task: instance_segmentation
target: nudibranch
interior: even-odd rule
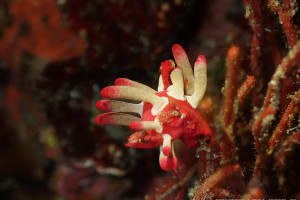
[[[170,169],[177,171],[178,161],[174,151],[173,140],[180,139],[188,146],[193,147],[197,145],[201,136],[206,137],[210,137],[212,132],[209,126],[200,114],[197,108],[205,92],[207,83],[207,70],[206,57],[203,55],[199,55],[196,60],[194,66],[194,73],[185,51],[179,44],[173,44],[172,51],[175,61],[171,60],[167,60],[161,63],[160,70],[161,74],[159,80],[157,91],[143,84],[124,78],[115,79],[114,86],[108,86],[101,90],[101,96],[105,98],[118,99],[126,99],[141,102],[139,103],[131,103],[114,100],[99,100],[96,104],[97,109],[106,113],[98,115],[95,120],[95,124],[108,125],[122,125],[129,126],[131,130],[136,131],[129,136],[126,146],[134,148],[151,148],[160,147],[159,163],[162,169],[166,171]]]

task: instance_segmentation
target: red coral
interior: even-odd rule
[[[54,0],[14,0],[9,3],[10,14],[11,14],[14,20],[12,25],[5,29],[2,40],[2,47],[0,51],[0,56],[13,65],[18,65],[24,52],[28,52],[38,57],[53,61],[62,60],[81,55],[83,54],[85,46],[85,42],[79,38],[77,34],[62,24],[62,14],[56,6]]]

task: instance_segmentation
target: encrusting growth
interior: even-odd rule
[[[196,109],[204,95],[206,88],[207,79],[206,74],[206,59],[204,55],[199,55],[194,64],[194,74],[185,51],[180,45],[176,44],[171,48],[176,62],[169,60],[162,62],[160,69],[161,73],[158,86],[158,92],[149,87],[140,83],[123,78],[116,79],[114,86],[109,86],[101,90],[101,96],[105,98],[122,99],[128,99],[142,102],[138,104],[129,103],[115,100],[101,100],[96,103],[96,108],[106,113],[97,116],[95,120],[95,124],[106,125],[122,125],[129,126],[131,130],[136,131],[128,139],[127,147],[138,148],[149,148],[160,147],[160,151],[159,162],[162,169],[166,171],[170,169],[177,171],[178,162],[174,150],[173,142],[177,139],[181,140],[188,146],[192,147],[197,145],[201,135],[205,137],[210,137],[212,133],[209,126]],[[139,118],[130,113],[136,113],[140,115]]]

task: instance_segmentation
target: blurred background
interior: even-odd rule
[[[99,94],[100,89],[111,84],[118,77],[129,78],[156,88],[158,80],[160,62],[171,57],[171,45],[178,42],[185,48],[192,63],[199,53],[207,55],[209,70],[209,83],[208,94],[219,98],[224,76],[224,57],[229,46],[233,44],[239,44],[249,48],[252,32],[244,16],[245,11],[241,0],[167,0],[149,1],[103,0],[1,0],[0,6],[0,157],[0,198],[18,200],[51,200],[142,199],[156,179],[164,175],[158,164],[158,151],[153,149],[147,150],[136,150],[123,147],[131,130],[125,127],[104,127],[96,126],[93,121],[98,112],[95,107],[95,102],[101,98]],[[275,26],[275,32],[281,31]]]

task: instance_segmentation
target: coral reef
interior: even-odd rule
[[[62,16],[55,4],[55,1],[49,0],[44,1],[40,0],[36,1],[30,0],[15,0],[10,3],[9,10],[13,20],[10,26],[4,30],[1,43],[3,45],[1,49],[0,56],[12,66],[19,65],[24,53],[29,53],[47,60],[56,61],[67,59],[75,56],[79,56],[83,54],[85,44],[83,40],[72,31],[62,24]]]
[[[300,15],[297,0],[223,0],[205,1],[188,0],[145,1],[101,0],[94,1],[74,0],[2,0],[0,4],[0,122],[0,197],[4,199],[21,200],[27,199],[38,200],[90,200],[105,199],[109,200],[146,199],[150,200],[221,199],[299,199],[300,162],[298,158],[300,143],[299,123],[300,83],[300,43],[299,39]],[[189,61],[196,61],[192,68]]]

